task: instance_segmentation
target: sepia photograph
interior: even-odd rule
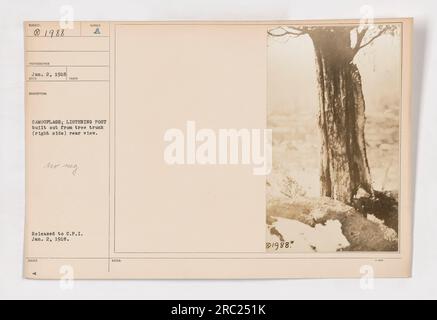
[[[267,178],[266,194],[267,252],[288,253],[328,253],[344,251],[373,252],[397,252],[399,240],[400,150],[400,124],[402,112],[402,23],[355,24],[289,25],[271,27],[268,31],[267,66],[267,127],[273,130],[273,170]]]

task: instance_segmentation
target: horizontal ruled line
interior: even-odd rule
[[[26,80],[26,82],[109,82],[109,80]]]
[[[26,67],[109,67],[109,65],[50,65],[37,64],[33,65],[26,65]]]
[[[109,53],[109,50],[25,50],[25,52],[105,52]]]

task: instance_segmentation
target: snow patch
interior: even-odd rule
[[[278,217],[273,217],[275,220],[268,229],[268,233],[267,242],[274,243],[281,242],[292,242],[292,245],[288,248],[285,251],[290,252],[297,252],[301,253],[308,252],[335,252],[340,250],[349,246],[350,244],[342,233],[341,224],[338,220],[329,220],[324,224],[317,224],[313,227],[296,220]],[[271,232],[272,227],[276,232],[280,234],[280,236]],[[284,253],[284,249],[280,250]]]

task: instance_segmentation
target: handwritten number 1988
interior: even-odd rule
[[[64,29],[56,29],[45,30],[43,34],[41,34],[41,30],[38,28],[34,30],[34,36],[39,37],[37,36],[51,37],[49,38],[56,37],[63,37],[64,35]]]

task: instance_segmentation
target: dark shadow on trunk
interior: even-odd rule
[[[353,63],[354,51],[351,47],[350,33],[351,29],[346,27],[332,27],[328,28],[320,28],[309,33],[315,48],[320,105],[319,124],[322,139],[321,154],[321,194],[346,203],[351,203],[354,196],[360,188],[373,195],[370,172],[367,157],[364,131],[365,125],[365,103],[362,88],[361,77],[357,66]]]

